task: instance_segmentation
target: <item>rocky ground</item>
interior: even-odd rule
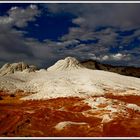
[[[132,106],[133,104],[140,105],[140,96],[114,96],[110,94],[106,94],[106,96],[102,97],[89,97],[89,99],[84,99],[76,97],[69,97],[44,100],[34,100],[24,101],[19,99],[25,95],[21,92],[16,94],[9,94],[1,91],[0,94],[0,136],[5,137],[5,136],[12,137],[19,136],[30,137],[28,136],[35,137],[95,137],[117,137],[115,136],[123,137],[121,136],[130,137],[136,137],[140,136],[140,113],[139,108],[133,108]]]
[[[36,70],[35,66],[30,66],[22,62],[10,64],[5,64],[0,70],[0,137],[13,137],[15,136],[27,137],[124,137],[140,137],[140,79],[135,77],[125,76],[111,72],[100,70],[92,70],[85,67],[77,60],[71,56],[58,61],[52,66],[47,69]]]

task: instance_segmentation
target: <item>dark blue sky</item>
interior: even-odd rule
[[[107,63],[115,65],[128,65],[140,67],[140,18],[138,14],[136,14],[140,12],[140,4],[26,4],[19,3],[21,4],[2,4],[1,2],[0,7],[0,66],[7,62],[12,62],[23,61],[37,65],[40,67],[49,66],[59,59],[69,56],[73,56],[81,60],[90,59]]]
[[[44,12],[41,13],[41,16],[37,17],[35,22],[29,22],[27,27],[22,28],[23,32],[24,30],[27,31],[27,34],[25,34],[25,37],[32,37],[38,39],[40,41],[42,41],[47,38],[47,39],[56,40],[63,35],[68,33],[69,26],[70,27],[74,27],[78,26],[74,24],[70,21],[77,16],[75,16],[69,13],[53,14],[46,10],[45,8]],[[5,15],[6,12],[11,8],[16,6],[21,8],[25,8],[31,4],[14,3],[16,4],[0,4],[0,14],[1,16]],[[38,7],[41,9],[42,7],[39,3]],[[47,11],[47,15],[46,13]]]
[[[45,39],[50,39],[56,41],[57,41],[57,39],[65,34],[69,33],[68,32],[69,27],[72,27],[77,26],[71,22],[72,18],[74,18],[74,16],[69,14],[60,14],[56,15],[46,14],[43,13],[40,17],[39,16],[34,24],[34,22],[30,22],[27,27],[24,28],[25,31],[29,31],[28,32],[26,35],[26,37],[33,37],[39,39],[39,41],[43,41]]]

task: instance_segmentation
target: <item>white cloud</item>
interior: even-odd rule
[[[113,62],[111,61],[115,62],[119,62],[120,63],[125,61],[129,61],[130,60],[131,62],[131,55],[129,54],[120,54],[122,53],[111,54],[107,53],[103,55],[104,54],[97,55],[93,53],[89,53],[88,55],[90,59],[96,60],[104,62]]]
[[[38,16],[40,12],[37,7],[38,6],[32,5],[29,6],[25,9],[17,7],[13,7],[6,13],[9,15],[5,16],[0,16],[0,26],[14,26],[14,25],[18,27],[22,27],[26,26],[29,21],[34,21],[36,16]]]
[[[35,5],[31,5],[26,8],[13,7],[9,10],[7,15],[0,17],[0,50],[1,54],[0,58],[1,62],[5,63],[7,61],[21,60],[41,66],[46,65],[59,59],[65,57],[69,55],[80,58],[84,59],[88,59],[90,58],[96,60],[110,62],[118,62],[119,64],[124,62],[133,62],[136,66],[139,62],[139,57],[132,57],[132,53],[137,53],[139,52],[138,48],[130,52],[124,50],[112,55],[109,51],[112,46],[119,47],[117,43],[119,35],[116,31],[116,28],[108,27],[96,32],[95,28],[98,22],[100,26],[101,20],[104,24],[104,22],[112,23],[110,17],[106,16],[106,12],[104,16],[104,5],[98,5],[96,8],[96,5],[87,5],[81,8],[77,9],[77,5],[73,6],[69,8],[69,12],[74,12],[77,16],[77,18],[73,19],[72,22],[79,25],[79,27],[72,27],[69,29],[69,33],[65,35],[57,42],[48,40],[47,39],[41,42],[33,38],[24,38],[24,32],[15,30],[12,26],[16,26],[21,28],[27,25],[29,21],[34,21],[37,15],[39,15],[40,11]],[[138,29],[134,34],[130,36],[122,37],[123,40],[121,45],[127,44],[131,40],[135,37],[140,35]],[[83,42],[88,40],[97,40],[97,42],[89,44]],[[65,47],[70,45],[74,45],[75,47],[71,49],[71,48],[68,49]],[[113,8],[109,9],[108,5],[105,9],[110,11]],[[63,7],[63,12],[67,11],[67,8]],[[97,17],[94,16],[97,11]],[[59,7],[56,11],[60,11]],[[79,39],[80,40],[84,41],[80,43]],[[113,23],[112,25],[117,25]],[[110,24],[105,24],[106,26]],[[99,22],[97,18],[100,20]],[[120,22],[118,18],[118,22]],[[102,20],[99,19],[103,18]],[[70,10],[73,9],[73,11]],[[92,16],[93,13],[93,18]],[[89,54],[90,51],[90,56]],[[101,13],[101,17],[100,16]]]
[[[129,60],[131,57],[129,54],[125,54],[117,53],[115,54],[111,54],[105,55],[100,59],[103,61],[111,60],[120,61],[122,60],[123,61]]]
[[[83,27],[85,22],[86,22],[84,18],[80,17],[74,19],[71,21],[75,24],[77,24],[81,26],[83,25]]]
[[[0,17],[0,56],[1,64],[6,62],[8,61],[13,62],[17,60],[20,61],[24,60],[28,62],[31,62],[34,58],[35,57],[33,51],[34,49],[25,43],[28,41],[24,38],[24,32],[19,30],[17,30],[12,26],[23,27],[27,25],[29,21],[31,21],[35,20],[35,16],[37,16],[40,12],[36,6],[29,6],[25,9],[17,7],[12,7],[7,13],[7,15],[1,16]]]
[[[3,23],[3,25],[7,24],[11,24],[13,21],[14,20],[10,17],[6,16],[2,17],[0,17],[0,25],[2,25]]]
[[[110,56],[106,55],[102,57],[103,62],[104,61],[109,59],[109,57]]]
[[[77,18],[80,19],[84,19],[84,22],[80,20],[79,24],[83,26],[83,25],[93,29],[97,27],[98,26],[111,26],[120,28],[124,30],[125,29],[136,28],[140,27],[140,22],[138,13],[140,13],[140,4],[98,4],[92,3],[94,4],[47,4],[46,6],[51,12],[56,13],[66,12],[71,13],[79,17]],[[45,5],[44,6],[45,8]]]
[[[36,5],[32,5],[28,6],[26,9],[18,8],[20,7],[12,8],[8,11],[9,17],[11,17],[13,20],[15,25],[19,27],[22,27],[27,25],[27,22],[32,21],[36,20],[35,19],[35,15],[36,17],[39,13],[39,11]]]
[[[110,56],[115,60],[121,60],[127,55],[125,55],[118,53]]]

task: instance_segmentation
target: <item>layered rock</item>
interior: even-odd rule
[[[132,77],[119,75],[115,73],[98,70],[91,70],[83,67],[75,58],[69,57],[55,63],[54,65],[47,70],[40,70],[29,74],[30,70],[34,72],[34,67],[23,64],[25,63],[7,64],[2,69],[4,76],[0,76],[0,136],[6,136],[11,137],[15,136],[46,137],[55,137],[59,136],[66,137],[110,137],[116,136],[135,137],[140,136],[140,79]],[[9,92],[16,89],[12,94]],[[27,72],[16,72],[18,71],[29,71]],[[9,75],[8,73],[15,73]],[[5,69],[7,73],[4,73]],[[2,90],[6,88],[6,91]]]
[[[43,100],[35,101],[25,101],[19,102],[16,97],[9,97],[9,102],[6,97],[4,96],[0,103],[0,137],[28,137],[65,137],[115,137],[113,136],[122,137],[122,136],[129,137],[136,137],[140,136],[140,116],[139,107],[126,103],[121,101],[116,98],[115,99],[100,97],[91,97],[86,99],[80,98],[61,98],[53,99],[42,101]],[[140,102],[140,97],[136,99]],[[135,107],[139,108],[136,111]]]
[[[67,70],[71,70],[78,69],[83,67],[77,59],[73,57],[66,57],[65,59],[57,61],[55,64],[47,69],[49,71],[58,71]]]
[[[5,66],[4,64],[0,70],[0,75],[2,76],[8,74],[14,73],[18,71],[22,71],[33,72],[37,69],[36,68],[34,65],[29,66],[29,65],[23,62],[20,62],[16,63],[11,63],[13,64],[6,63]]]
[[[133,67],[129,66],[115,66],[107,64],[103,64],[99,62],[92,60],[88,60],[86,61],[82,61],[81,63],[84,67],[95,70],[103,70],[111,72],[113,72],[128,76],[131,76],[138,77],[139,79],[140,75],[140,68]]]
[[[7,76],[0,76],[0,90],[8,90],[14,92],[16,91],[14,90],[22,90],[26,92],[35,92],[36,94],[23,98],[26,100],[34,99],[38,100],[41,99],[45,99],[61,97],[80,97],[95,96],[100,96],[106,94],[106,91],[110,91],[115,93],[119,95],[140,95],[140,79],[138,78],[131,77],[127,76],[123,76],[115,73],[103,71],[101,70],[91,70],[84,67],[74,58],[70,57],[68,57],[63,60],[60,60],[57,62],[47,70],[41,70],[37,71],[34,73],[29,73],[29,72],[34,70],[31,69],[31,66],[25,65],[22,63],[15,63],[10,65],[8,64],[3,67],[1,71],[3,71],[0,73]],[[30,71],[28,72],[15,72],[17,71]],[[13,73],[15,74],[6,75],[8,73]]]

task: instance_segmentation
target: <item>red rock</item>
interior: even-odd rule
[[[131,137],[140,136],[140,113],[134,111],[130,109],[127,110],[130,115],[125,117],[123,116],[117,116],[111,121],[103,124],[101,119],[95,116],[100,115],[101,111],[96,111],[92,113],[89,113],[89,116],[83,115],[82,111],[87,111],[91,109],[88,105],[81,101],[84,99],[76,98],[60,98],[47,100],[33,101],[17,101],[17,98],[8,97],[15,101],[10,102],[10,100],[5,102],[0,100],[0,136],[7,136],[11,137],[15,136],[19,136],[42,137],[80,137],[95,137],[102,136],[100,137],[113,136],[117,136],[121,137],[123,136],[127,136]],[[76,124],[71,124],[65,127],[64,129],[60,130],[55,129],[56,125],[61,122],[66,122],[73,122]],[[105,107],[105,105],[103,104],[99,106],[100,108]],[[104,113],[109,113],[109,111],[104,110]],[[123,100],[122,98],[118,98],[116,99]],[[109,98],[116,98],[114,97],[106,97]]]

